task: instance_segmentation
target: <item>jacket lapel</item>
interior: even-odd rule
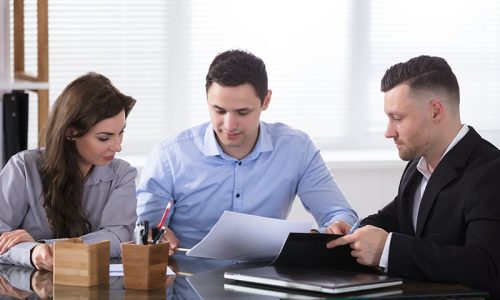
[[[458,176],[462,169],[466,164],[469,157],[481,138],[473,128],[469,126],[469,131],[441,160],[430,178],[422,198],[418,214],[416,234],[417,237],[421,236],[423,230],[427,219],[432,208],[440,192],[452,181]]]
[[[416,170],[416,166],[419,160],[415,160],[410,162],[401,182],[401,189],[400,193],[401,197],[401,204],[399,214],[400,214],[399,223],[401,233],[413,236],[415,235],[415,231],[413,227],[412,217],[412,213],[414,197],[417,186],[421,182],[422,174]]]

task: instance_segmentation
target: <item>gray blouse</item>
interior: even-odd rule
[[[120,256],[120,243],[131,240],[136,218],[135,179],[137,175],[136,169],[126,162],[119,159],[115,159],[105,166],[95,166],[85,182],[83,197],[83,205],[91,224],[91,232],[81,237],[86,244],[104,240],[110,240],[110,257],[116,257]],[[43,207],[42,192],[42,185],[38,166],[42,150],[37,149],[20,152],[12,157],[0,173],[0,233],[24,228],[36,241],[55,238],[50,227]],[[24,242],[14,246],[0,257],[0,263],[19,265],[31,267],[30,256],[30,250],[38,243]]]

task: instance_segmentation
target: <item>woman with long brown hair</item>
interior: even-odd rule
[[[0,262],[34,267],[38,269],[52,270],[52,246],[42,242],[46,239],[81,237],[84,242],[93,242],[103,240],[110,240],[110,253],[113,258],[119,256],[120,243],[131,240],[136,217],[135,179],[138,171],[125,161],[113,157],[120,150],[127,116],[135,104],[134,99],[121,93],[105,76],[95,73],[89,73],[76,79],[67,86],[55,102],[48,120],[45,137],[46,148],[23,151],[13,156],[8,162],[0,174]]]

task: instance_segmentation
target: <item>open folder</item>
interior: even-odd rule
[[[311,291],[316,292],[333,294],[359,291],[392,286],[402,284],[402,278],[392,277],[382,274],[379,269],[360,265],[350,254],[351,250],[348,244],[331,249],[326,249],[326,243],[340,236],[337,235],[319,234],[290,233],[278,257],[268,266],[228,271],[224,273],[224,278],[235,280],[240,282]]]

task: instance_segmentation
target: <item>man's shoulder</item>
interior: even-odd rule
[[[194,144],[198,142],[202,142],[203,141],[206,129],[209,123],[203,123],[203,124],[196,126],[190,128],[182,131],[172,136],[166,138],[159,142],[159,146],[162,148],[169,148],[183,146],[189,146],[190,144]]]
[[[292,127],[286,124],[277,122],[278,123],[270,123],[262,122],[264,127],[270,136],[274,139],[284,138],[296,140],[301,142],[305,142],[310,141],[310,137],[304,132],[298,129]]]

